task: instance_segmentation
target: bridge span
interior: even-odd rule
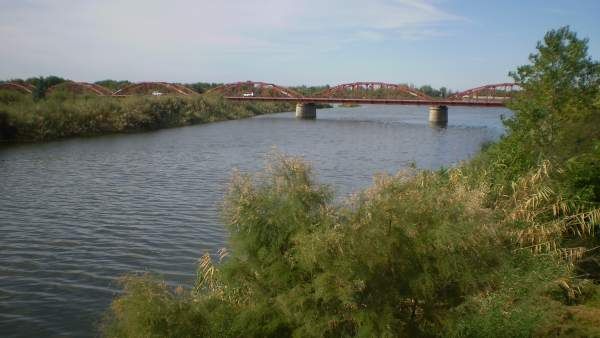
[[[472,101],[463,101],[444,99],[413,99],[380,99],[358,98],[353,99],[341,98],[304,97],[297,98],[275,97],[248,97],[226,96],[224,98],[233,101],[253,101],[282,102],[303,103],[301,104],[316,103],[353,104],[372,104],[395,105],[427,105],[464,106],[489,107],[504,107],[506,103],[499,101],[480,102]]]
[[[316,119],[317,104],[374,104],[397,105],[421,105],[429,106],[429,122],[444,124],[448,122],[448,106],[504,107],[506,103],[521,88],[515,83],[504,83],[487,85],[471,89],[442,98],[435,98],[405,85],[376,82],[358,82],[339,85],[306,97],[297,91],[270,83],[246,81],[229,84],[217,87],[209,91],[219,93],[229,100],[236,101],[260,102],[260,101],[296,103],[296,117],[306,119]]]

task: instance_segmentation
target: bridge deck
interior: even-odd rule
[[[226,99],[234,101],[264,101],[281,102],[304,103],[314,103],[367,104],[401,105],[422,105],[433,106],[437,105],[452,106],[496,107],[504,107],[505,103],[501,101],[478,101],[444,100],[402,99],[369,99],[365,98],[361,99],[347,98],[333,98],[311,97],[303,97],[299,98],[289,97],[251,97],[225,96]]]

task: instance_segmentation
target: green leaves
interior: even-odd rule
[[[240,316],[255,304],[268,304],[279,320],[294,333],[303,336],[350,336],[364,334],[379,336],[394,336],[400,334],[423,334],[441,324],[439,320],[447,310],[485,282],[485,274],[497,264],[501,255],[496,246],[495,232],[484,226],[490,214],[482,210],[482,193],[460,186],[460,173],[454,170],[437,173],[408,174],[395,177],[379,177],[373,187],[346,204],[334,205],[328,188],[316,183],[307,164],[296,158],[287,158],[277,154],[272,156],[265,174],[254,177],[235,173],[224,207],[225,220],[232,234],[232,254],[221,268],[225,284],[234,285],[245,294]]]
[[[532,151],[532,155],[540,154],[564,159],[565,154],[578,150],[573,147],[578,146],[580,150],[589,145],[589,137],[598,137],[598,131],[591,131],[586,125],[592,121],[598,122],[598,112],[595,102],[600,92],[600,64],[589,57],[587,53],[587,39],[578,39],[576,34],[566,27],[550,31],[545,36],[543,41],[538,43],[537,53],[530,55],[531,64],[522,66],[510,75],[525,89],[508,105],[515,113],[514,118],[507,123],[509,138],[520,137],[525,139],[519,146],[526,147],[526,141]]]

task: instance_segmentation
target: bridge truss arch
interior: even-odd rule
[[[31,94],[35,88],[35,87],[30,84],[26,83],[14,82],[8,82],[0,84],[0,90],[10,90],[19,92],[25,94]]]
[[[270,97],[277,98],[275,97],[294,98],[301,98],[304,96],[296,91],[285,87],[270,83],[250,81],[243,82],[237,82],[223,85],[209,90],[204,93],[205,94],[217,93],[229,97]]]
[[[369,98],[373,99],[396,98],[402,98],[426,100],[431,100],[431,97],[417,90],[406,85],[380,82],[356,82],[350,83],[342,84],[329,88],[315,95],[318,97],[329,98]]]
[[[112,91],[105,87],[95,84],[83,82],[73,82],[69,81],[67,82],[59,83],[49,88],[45,93],[50,94],[57,91],[65,91],[72,94],[77,94],[81,95],[86,94],[91,94],[99,96],[108,96],[112,95]]]
[[[490,84],[466,90],[452,95],[447,98],[451,100],[467,102],[488,102],[492,103],[497,102],[503,102],[510,99],[521,90],[520,84],[512,83],[500,83],[496,84]]]
[[[113,95],[118,96],[143,95],[154,95],[155,93],[177,95],[182,95],[187,96],[197,94],[196,92],[189,88],[182,85],[172,83],[162,82],[140,82],[142,83],[137,83],[126,86],[114,92]]]

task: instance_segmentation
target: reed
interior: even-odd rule
[[[242,118],[268,113],[290,111],[294,108],[286,104],[268,103],[246,104],[229,102],[218,96],[204,96],[180,97],[175,96],[155,97],[119,97],[75,96],[60,92],[48,95],[45,99],[34,101],[30,96],[8,93],[0,93],[0,141],[9,142],[23,142],[44,141],[79,136],[89,136],[116,133],[128,133]]]

